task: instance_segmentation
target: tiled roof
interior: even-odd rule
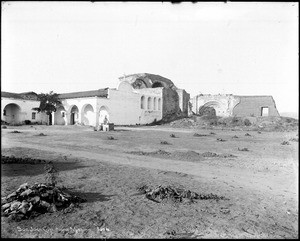
[[[59,94],[59,98],[62,99],[80,98],[85,97],[93,97],[97,96],[98,97],[102,97],[107,98],[108,92],[108,88],[104,88],[106,89],[101,89],[89,91],[77,92],[67,93]]]
[[[20,94],[9,92],[1,91],[1,97],[12,98],[16,99],[31,100],[38,100],[37,95],[36,93],[32,92],[20,93]]]

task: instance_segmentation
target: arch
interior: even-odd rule
[[[82,124],[86,125],[95,126],[95,114],[93,106],[90,104],[86,104],[82,107],[81,116],[81,120]]]
[[[148,88],[147,84],[146,83],[143,79],[137,79],[132,83],[132,87],[135,89],[139,89]]]
[[[148,97],[147,105],[147,109],[150,110],[152,108],[151,97]]]
[[[75,125],[73,124],[78,123],[79,119],[79,109],[76,105],[72,105],[69,109],[69,124],[71,125]]]
[[[156,110],[157,108],[157,99],[155,96],[153,99],[153,110]]]
[[[142,96],[141,99],[141,109],[145,109],[145,96]]]
[[[59,106],[56,110],[56,112],[54,114],[54,124],[57,125],[65,125],[67,123],[66,112],[65,108],[63,106]]]
[[[165,87],[163,83],[156,81],[158,82],[154,82],[152,85],[152,89],[153,88]]]
[[[102,106],[100,107],[99,116],[99,124],[103,124],[104,122],[105,116],[108,120],[108,122],[110,122],[109,109],[108,110],[107,106]]]
[[[158,110],[161,110],[161,98],[158,98]]]
[[[203,111],[206,107],[210,107],[214,108],[215,112],[216,110],[216,115],[218,116],[222,116],[224,111],[224,104],[223,106],[220,102],[216,101],[209,101],[207,102],[199,108],[199,112],[198,113],[204,112]]]
[[[3,113],[4,121],[11,124],[16,124],[21,122],[21,108],[18,104],[12,103],[8,104],[7,104],[3,110],[4,113]],[[5,113],[5,116],[4,114]]]

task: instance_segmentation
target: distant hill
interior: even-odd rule
[[[297,119],[299,119],[299,117],[298,113],[294,112],[284,112],[280,113],[280,116],[285,117],[289,117]]]

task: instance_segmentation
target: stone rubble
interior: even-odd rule
[[[5,216],[12,220],[19,221],[23,219],[28,219],[39,215],[45,213],[50,212],[50,213],[67,208],[76,204],[87,201],[86,200],[76,196],[70,194],[62,190],[62,188],[55,187],[54,185],[42,183],[36,183],[31,186],[26,183],[24,183],[14,192],[5,197],[1,198],[1,208],[2,216]]]

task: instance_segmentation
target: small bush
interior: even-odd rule
[[[160,144],[168,145],[172,145],[166,141],[161,141]]]
[[[249,151],[248,148],[240,148],[242,149],[238,148],[239,151]]]
[[[193,136],[198,137],[208,136],[209,135],[203,134],[194,133]]]
[[[108,140],[117,140],[112,136],[108,136]]]
[[[2,129],[7,129],[7,126],[4,125],[3,127],[2,125]]]
[[[244,121],[244,125],[247,126],[251,126],[251,121],[250,123],[249,119],[245,119]]]
[[[176,138],[175,134],[171,134],[170,137],[175,138]]]
[[[30,125],[31,123],[31,121],[29,120],[25,120],[24,122],[26,125]]]
[[[11,132],[12,133],[22,133],[16,130]]]
[[[239,119],[235,116],[234,116],[231,121],[232,124],[237,124],[239,121]]]

